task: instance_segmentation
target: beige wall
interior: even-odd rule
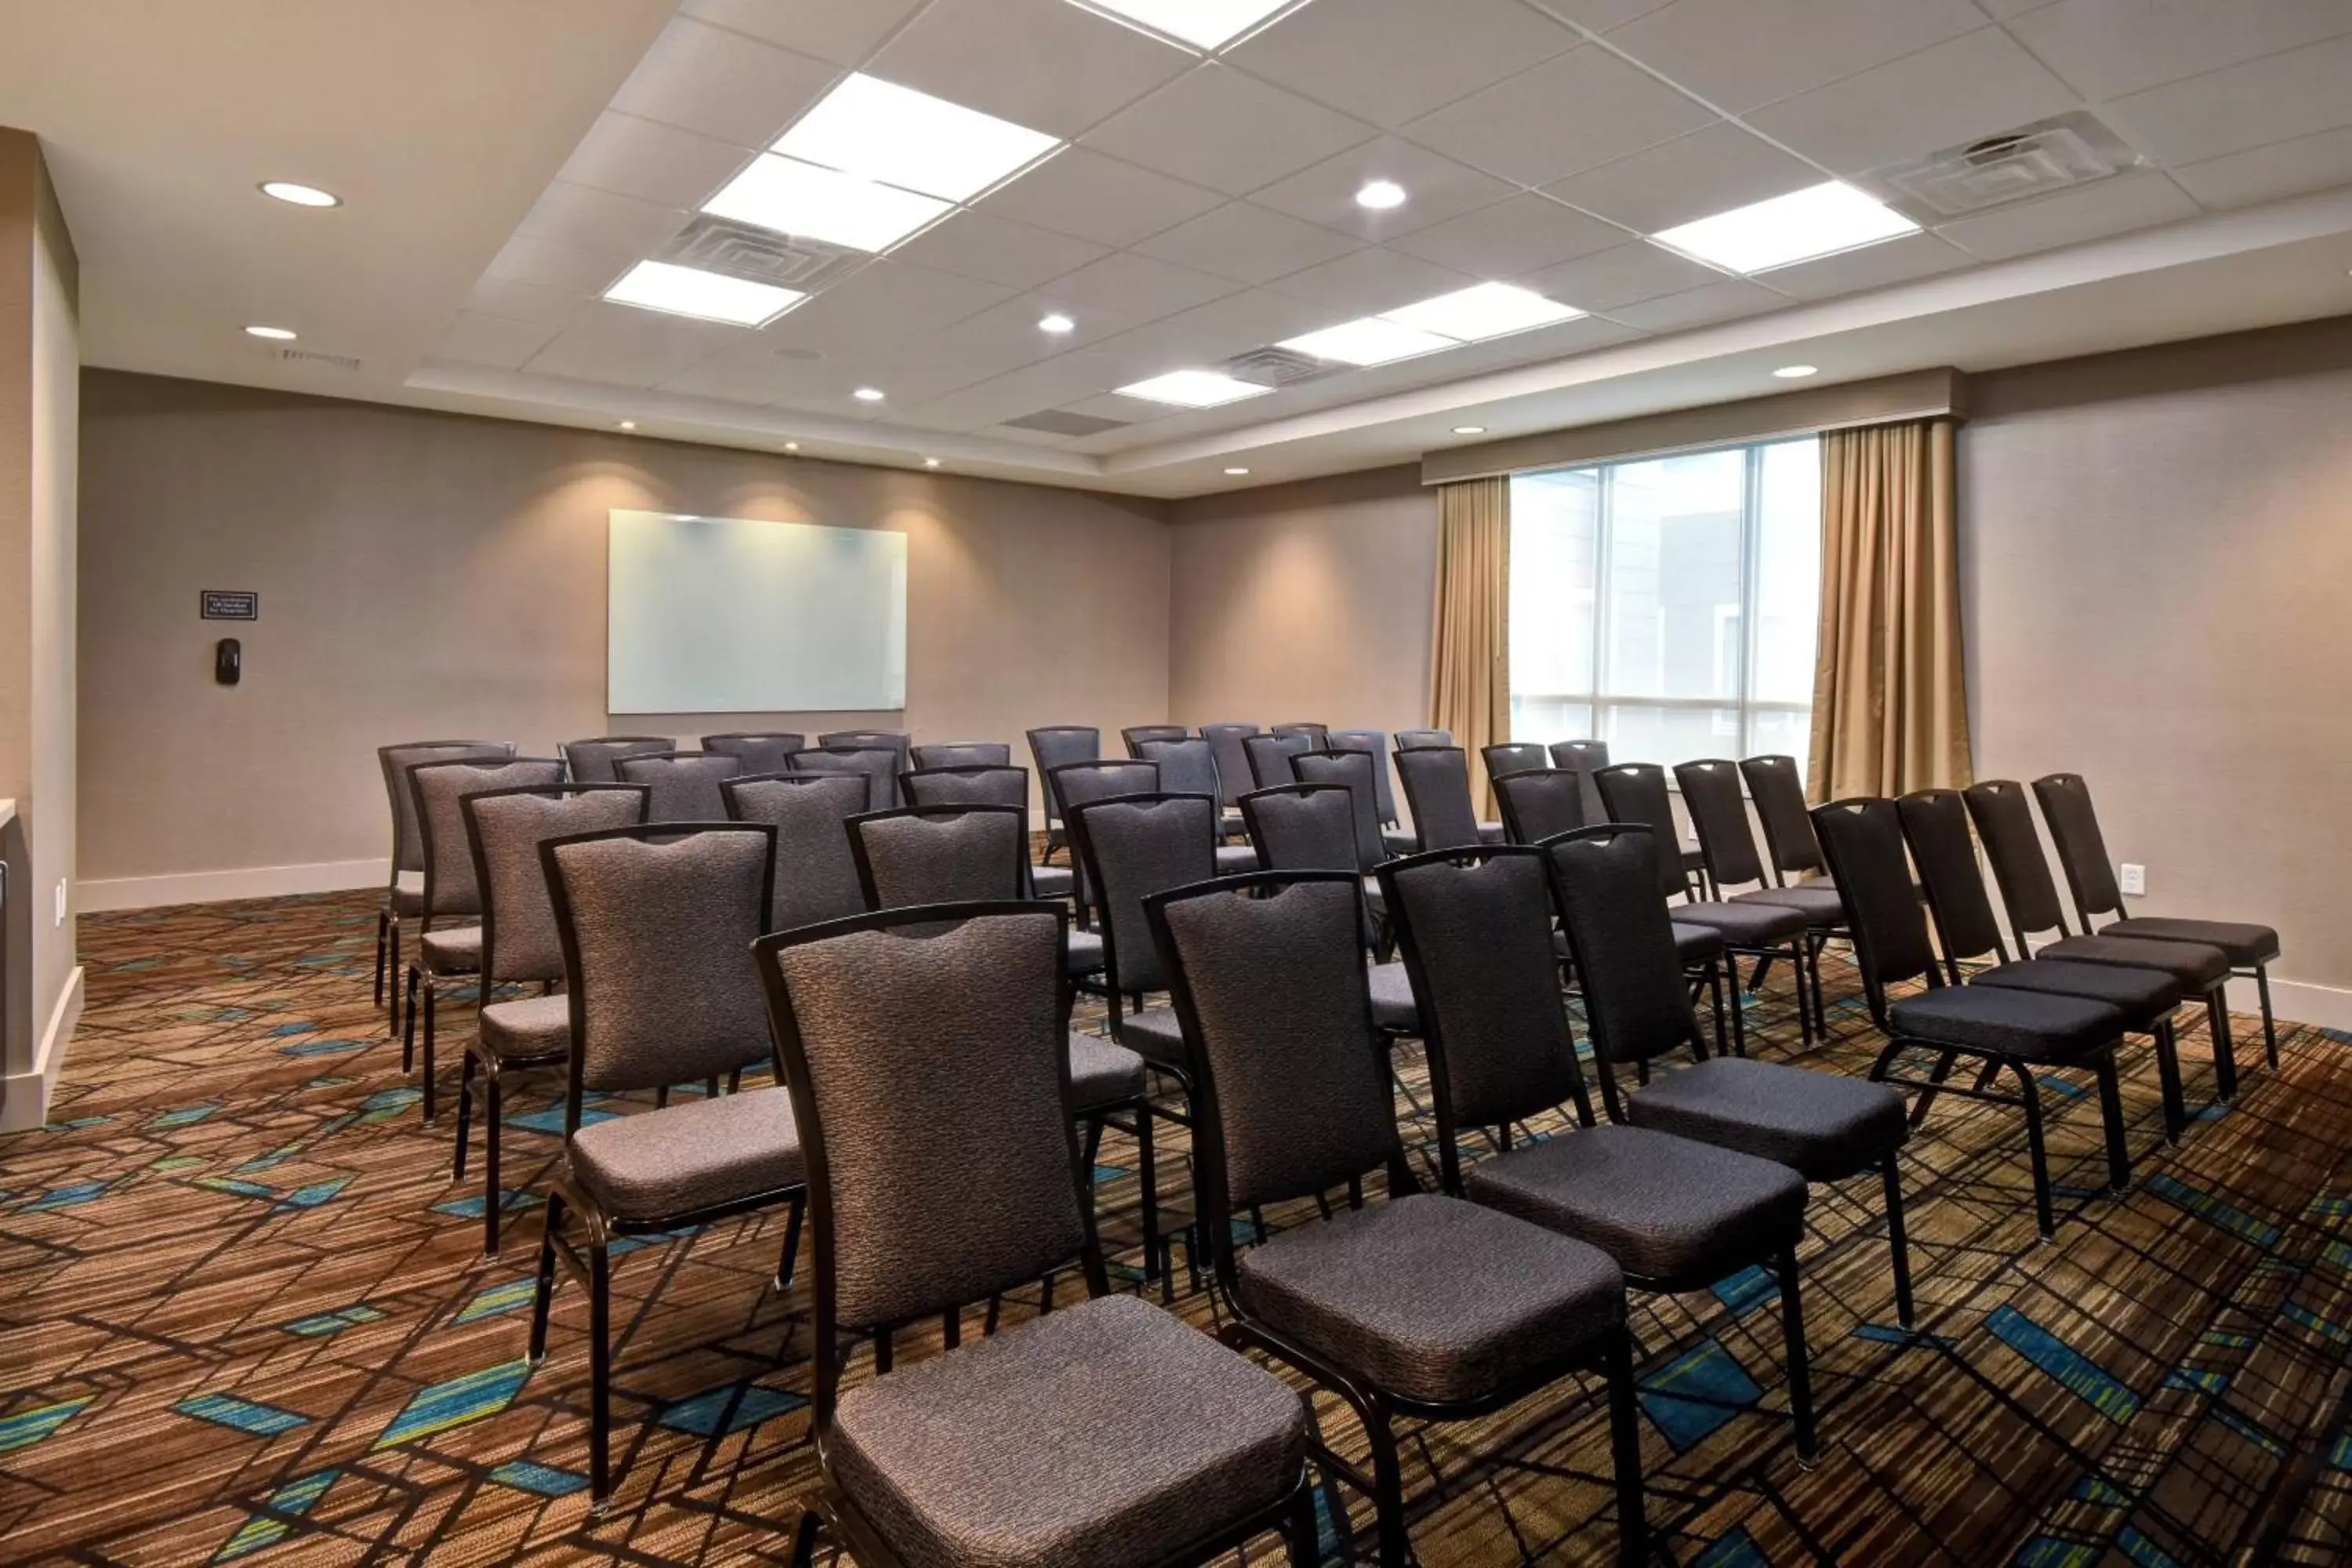
[[[725,714],[608,718],[604,709],[605,512],[635,508],[901,530],[909,535],[908,726],[921,739],[1006,739],[1042,723],[1136,724],[1166,717],[1170,549],[1162,503],[947,476],[907,473],[96,371],[84,378],[82,504],[89,561],[81,593],[83,874],[98,901],[231,895],[245,883],[200,874],[276,867],[346,868],[309,873],[315,885],[352,885],[351,863],[383,860],[389,829],[373,748],[394,741],[454,736],[510,737],[540,755],[562,740],[622,730],[686,738],[738,728],[831,729],[898,722],[898,714]],[[262,616],[251,625],[198,620],[199,589],[257,589]],[[244,640],[245,679],[234,689],[213,684],[211,647],[222,634]]]

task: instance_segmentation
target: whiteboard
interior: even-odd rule
[[[898,710],[905,706],[907,536],[901,532],[614,509],[609,515],[608,710],[614,714],[737,713]]]

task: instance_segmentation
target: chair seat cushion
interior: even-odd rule
[[[1438,1404],[1475,1401],[1558,1368],[1624,1321],[1623,1279],[1619,1267],[1599,1249],[1475,1204],[1425,1193],[1342,1212],[1331,1220],[1304,1223],[1238,1255],[1235,1285],[1243,1310],[1276,1333],[1391,1394]]]
[[[1968,977],[1970,985],[2000,987],[2090,999],[2114,1006],[2133,1027],[2144,1028],[2169,1014],[2181,1002],[2181,986],[2174,977],[2160,971],[2056,960],[2037,960],[2002,964]]]
[[[422,933],[420,943],[426,966],[436,975],[467,974],[476,973],[480,966],[482,936],[480,926],[435,929]]]
[[[1817,928],[1842,925],[1845,922],[1846,913],[1842,897],[1835,889],[1816,883],[1810,883],[1792,887],[1768,889],[1741,896],[1738,901],[1773,904],[1800,910],[1805,913],[1810,925]]]
[[[1119,1042],[1151,1062],[1182,1068],[1187,1060],[1179,1017],[1171,1006],[1158,1006],[1125,1016],[1118,1031]]]
[[[1736,900],[1725,901],[1696,902],[1672,906],[1671,914],[1676,923],[1704,925],[1717,930],[1727,944],[1741,947],[1768,947],[1785,942],[1802,934],[1811,923],[1805,911],[1784,905]]]
[[[406,919],[421,915],[423,909],[423,897],[421,886],[405,883],[392,888],[387,905],[396,917]]]
[[[1507,842],[1507,826],[1503,823],[1480,820],[1477,825],[1480,842],[1487,844],[1502,844]]]
[[[1893,1003],[1887,1013],[1895,1033],[2031,1061],[2063,1063],[2075,1060],[2115,1041],[2126,1027],[2125,1015],[2105,1002],[2009,987],[1941,987]]]
[[[1719,956],[1725,949],[1724,934],[1713,926],[1687,923],[1678,921],[1670,922],[1678,955],[1685,966],[1706,963]]]
[[[2266,963],[2281,956],[2280,940],[2274,929],[2260,925],[2164,917],[2128,918],[2102,929],[2098,935],[2203,944],[2221,949],[2233,965],[2247,967]]]
[[[1072,895],[1075,884],[1073,868],[1062,866],[1033,865],[1030,871],[1032,892],[1039,899],[1066,898]]]
[[[1073,930],[1068,932],[1067,961],[1068,972],[1074,975],[1087,974],[1101,970],[1106,963],[1104,942],[1099,931]]]
[[[1384,828],[1381,837],[1384,848],[1392,857],[1400,857],[1415,853],[1418,847],[1418,838],[1415,833],[1399,828]]]
[[[570,996],[562,993],[491,1004],[480,1011],[478,1038],[483,1050],[505,1064],[562,1059],[569,1055],[571,1034]]]
[[[1894,1087],[1837,1074],[1734,1058],[1715,1058],[1660,1079],[1627,1098],[1627,1116],[1635,1124],[1735,1150],[1790,1167],[1811,1181],[1834,1181],[1880,1161],[1904,1143],[1907,1131],[1905,1100]]]
[[[1421,1029],[1420,1015],[1405,964],[1400,963],[1370,965],[1368,971],[1372,1015],[1376,1026],[1401,1034],[1418,1036]]]
[[[2231,964],[2227,953],[2218,947],[2179,941],[2111,935],[2104,931],[2097,934],[2068,936],[2034,951],[2034,957],[2156,969],[2170,974],[2189,991],[2200,994],[2227,981]]]
[[[1146,1070],[1142,1057],[1101,1036],[1073,1031],[1069,1036],[1068,1050],[1074,1107],[1082,1111],[1133,1100],[1144,1091]]]
[[[617,1117],[581,1128],[569,1142],[572,1173],[612,1216],[635,1220],[666,1219],[796,1187],[805,1180],[803,1154],[788,1092],[779,1087],[674,1103],[663,1109]]]
[[[1473,1200],[1598,1247],[1630,1274],[1665,1286],[1696,1288],[1796,1243],[1809,1193],[1803,1176],[1789,1167],[1725,1148],[1633,1126],[1604,1125],[1553,1137],[1481,1163],[1465,1173],[1465,1187]]]
[[[1284,1381],[1151,1305],[1120,1293],[1065,1308],[842,1393],[827,1456],[841,1488],[910,1568],[985,1563],[994,1568],[1135,1568],[1177,1558],[1185,1546],[1272,1506],[1295,1484],[1307,1436],[1305,1404]]]
[[[1243,845],[1220,845],[1215,847],[1215,868],[1218,875],[1237,875],[1255,871],[1260,868],[1259,858],[1254,846]]]

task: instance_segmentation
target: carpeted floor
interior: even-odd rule
[[[89,1004],[48,1130],[0,1140],[0,1559],[11,1563],[781,1563],[814,1463],[805,1441],[807,1295],[768,1290],[782,1220],[754,1218],[642,1246],[615,1268],[620,1497],[605,1519],[586,1517],[584,1304],[575,1289],[559,1298],[551,1356],[534,1370],[523,1359],[537,1199],[518,1192],[503,1258],[479,1258],[479,1188],[446,1181],[451,1117],[428,1128],[368,994],[373,901],[345,894],[86,918]],[[1874,1180],[1814,1192],[1804,1285],[1826,1454],[1811,1471],[1794,1460],[1770,1282],[1756,1275],[1681,1300],[1637,1299],[1650,1510],[1663,1560],[1690,1565],[2343,1562],[2352,1551],[2352,1438],[2343,1422],[2352,1334],[2352,1038],[2294,1030],[2279,1073],[2253,1070],[2227,1114],[2206,1105],[2179,1151],[2160,1149],[2154,1068],[2143,1047],[2128,1058],[2137,1184],[2122,1202],[2105,1196],[2095,1104],[2084,1083],[2052,1082],[2062,1226],[2055,1245],[2037,1245],[2015,1112],[1944,1101],[1906,1153],[1922,1331],[1895,1329]],[[1425,1564],[1609,1562],[1617,1539],[1598,1387],[1566,1386],[1482,1423],[1419,1431],[1411,1447],[1414,1545]],[[1877,1047],[1847,971],[1831,966],[1836,1037],[1811,1064],[1860,1073]],[[509,1180],[523,1189],[557,1149],[545,1094],[511,1110]],[[1117,1138],[1102,1151],[1106,1239],[1134,1263],[1135,1188]],[[1795,1034],[1784,993],[1750,1003],[1758,1055],[1789,1058]],[[2185,1038],[2192,1103],[2211,1099],[2203,1030]],[[1353,1426],[1327,1401],[1319,1414],[1335,1445],[1356,1448]],[[2242,1021],[2241,1061],[2259,1061],[2259,1023]],[[1190,1189],[1171,1157],[1162,1191],[1181,1205]],[[1353,1556],[1346,1527],[1326,1519],[1333,1558]],[[469,1027],[463,1004],[444,1016],[451,1043]],[[1212,1304],[1195,1293],[1179,1310],[1206,1322]]]

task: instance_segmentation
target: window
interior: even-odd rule
[[[1670,764],[1703,757],[1790,753],[1802,763],[1808,752],[1819,585],[1820,488],[1818,442],[1809,438],[1514,477],[1511,486],[1510,645],[1513,740],[1543,742],[1591,736],[1608,741],[1615,759]]]

